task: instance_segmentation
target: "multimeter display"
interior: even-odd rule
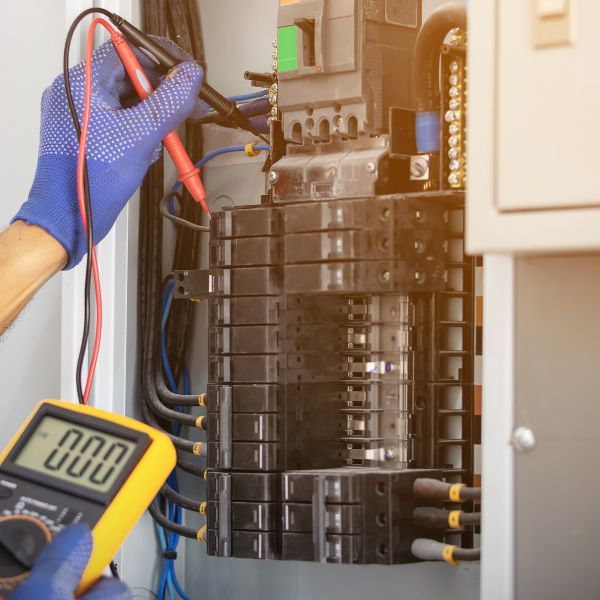
[[[108,492],[126,466],[137,445],[135,441],[52,416],[46,415],[40,421],[14,460],[15,464],[52,477],[102,493]]]

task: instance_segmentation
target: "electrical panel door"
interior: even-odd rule
[[[600,4],[592,0],[570,0],[548,1],[497,0],[471,3],[469,18],[469,152],[468,246],[471,251],[490,252],[574,251],[600,247],[600,174],[597,145],[600,129],[597,113],[600,94],[600,73],[595,67],[600,45],[595,25],[600,18]]]

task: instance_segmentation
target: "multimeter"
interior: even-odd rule
[[[83,576],[78,593],[83,592],[99,578],[129,532],[151,502],[176,464],[176,451],[169,437],[138,421],[91,407],[46,399],[40,403],[0,456],[0,590],[9,591],[25,579],[36,557],[55,535],[71,523],[83,521],[91,527],[94,541],[92,555]]]

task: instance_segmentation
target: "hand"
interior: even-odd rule
[[[40,553],[26,582],[21,585],[9,596],[9,600],[75,600],[75,594],[92,552],[93,540],[89,527],[80,522],[65,529]],[[130,600],[131,593],[125,584],[114,578],[102,578],[79,600]]]
[[[139,186],[149,166],[160,156],[161,140],[193,112],[197,113],[203,109],[197,98],[203,78],[203,70],[179,49],[178,56],[187,59],[171,71],[148,99],[132,106],[135,94],[119,58],[111,42],[106,42],[93,53],[91,119],[87,145],[87,160],[90,186],[94,241],[99,242],[105,237],[128,200]],[[69,258],[65,268],[69,269],[78,264],[86,252],[87,240],[81,221],[76,192],[76,170],[78,142],[67,104],[62,74],[45,91],[42,97],[40,149],[36,174],[28,199],[13,219],[39,226],[55,238],[65,249]],[[83,63],[70,69],[71,86],[74,100],[79,116],[83,111],[84,79],[85,75]],[[154,63],[140,52],[136,52],[139,61],[152,83],[156,84],[159,79]],[[174,43],[168,43],[169,50],[173,51]]]

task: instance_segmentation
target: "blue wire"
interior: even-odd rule
[[[269,95],[269,90],[261,90],[261,91],[245,94],[236,95],[228,97],[228,100],[235,102],[241,102],[261,98]]]
[[[182,369],[183,383],[183,394],[186,395],[190,395],[191,393],[191,384],[189,371],[187,367],[188,366],[184,364]]]
[[[159,590],[158,596],[159,600],[162,600],[164,597],[165,587],[168,591],[170,600],[174,600],[173,586],[172,582],[168,576],[168,571],[163,566],[163,572],[162,572],[158,590]],[[165,539],[165,534],[161,527],[157,524],[155,524],[158,537],[162,552],[165,553],[167,549],[167,543]]]
[[[174,585],[175,589],[180,597],[184,600],[189,600],[189,598],[185,593],[181,587],[175,574],[174,569],[174,562],[170,560],[170,568],[173,585]]]
[[[214,151],[208,154],[195,164],[195,168],[201,168],[211,160],[221,155],[234,152],[245,152],[245,146],[227,146]],[[254,145],[253,148],[258,151],[267,151],[271,149],[268,145]],[[181,181],[177,181],[171,188],[171,192],[177,191],[182,185]]]
[[[165,290],[163,293],[163,313],[161,323],[161,353],[162,361],[169,388],[173,391],[177,392],[177,387],[167,354],[166,339],[166,326],[174,296],[175,281],[170,279],[165,286]],[[165,300],[165,291],[167,295]]]
[[[165,283],[162,295],[161,340],[161,355],[163,366],[171,391],[177,392],[177,387],[168,358],[166,347],[166,327],[174,296],[175,281],[171,279]],[[183,600],[189,600],[183,591],[177,579],[174,568],[174,560],[166,559],[164,563],[159,586],[158,600],[164,600],[165,588],[168,592],[170,600],[174,600],[173,586]],[[176,552],[176,550],[181,537],[177,534],[170,532],[165,533],[158,525],[159,537],[164,554],[168,551]],[[167,500],[167,512],[169,519],[181,525],[183,518],[181,507]],[[190,387],[189,372],[185,363],[182,368],[184,393]],[[169,476],[167,480],[169,484],[175,491],[180,491],[175,470]]]

